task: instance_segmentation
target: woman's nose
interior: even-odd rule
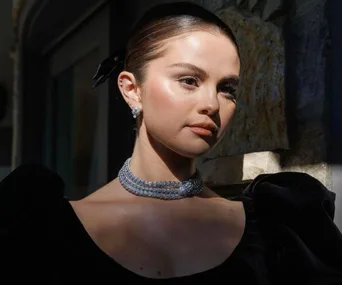
[[[219,103],[216,88],[215,90],[211,89],[212,90],[205,90],[202,95],[201,93],[200,100],[198,110],[199,113],[209,115],[207,116],[211,116],[215,114],[219,111]]]

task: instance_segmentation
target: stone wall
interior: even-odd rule
[[[239,47],[241,62],[241,82],[237,98],[237,107],[233,121],[226,135],[218,146],[209,154],[205,158],[210,159],[254,152],[282,149],[288,149],[288,144],[285,114],[284,63],[285,62],[284,45],[281,28],[274,24],[263,20],[259,17],[245,11],[241,11],[238,7],[232,6],[217,11],[218,16],[230,27],[236,36]]]
[[[238,113],[226,137],[220,146],[210,154],[202,158],[199,162],[199,167],[203,172],[207,181],[211,184],[218,185],[228,185],[247,181],[262,173],[272,173],[280,171],[292,171],[309,173],[331,189],[331,171],[326,162],[326,130],[324,118],[326,109],[325,77],[326,67],[326,56],[329,45],[328,25],[326,15],[326,0],[298,0],[293,2],[291,7],[287,10],[279,0],[274,2],[276,10],[268,9],[268,11],[253,8],[252,2],[256,3],[261,1],[233,1],[217,12],[223,19],[231,17],[232,7],[238,8],[243,25],[254,16],[255,25],[250,25],[251,29],[270,27],[275,30],[270,36],[284,35],[285,94],[281,94],[281,67],[277,71],[279,76],[272,79],[267,75],[269,71],[267,65],[263,54],[257,56],[263,60],[247,67],[247,69],[257,68],[258,72],[255,76],[261,76],[279,91],[277,93],[267,88],[253,95],[252,91],[245,88],[246,94],[242,94],[244,99],[242,107],[251,111]],[[282,39],[276,37],[276,41],[270,43],[276,51],[282,48]],[[280,58],[271,54],[268,58],[275,64],[281,65],[281,51],[279,51]],[[264,110],[255,108],[255,103],[258,99],[264,102]],[[247,123],[252,115],[257,122],[249,128]],[[246,34],[246,30],[236,29],[237,37],[240,32]],[[258,17],[265,20],[264,25],[257,21]],[[267,53],[267,43],[264,43],[264,53]],[[267,137],[273,130],[273,135],[280,136]],[[243,7],[235,4],[238,2],[243,3]],[[249,72],[248,76],[253,76],[253,72]],[[276,105],[277,112],[272,113]],[[231,145],[231,141],[239,146]],[[266,32],[262,30],[259,36]],[[239,126],[243,131],[239,133]],[[253,110],[258,110],[255,115]]]
[[[295,3],[295,8],[291,13],[289,20],[287,34],[287,56],[286,61],[288,68],[286,76],[288,81],[287,87],[288,100],[289,124],[291,148],[290,151],[281,154],[281,166],[284,171],[297,171],[309,173],[318,179],[329,188],[331,188],[331,174],[330,167],[326,164],[327,158],[327,151],[326,140],[328,133],[325,123],[325,118],[327,110],[326,77],[326,62],[330,44],[326,8],[327,4],[327,0],[297,0]]]

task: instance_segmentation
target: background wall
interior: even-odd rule
[[[1,38],[0,51],[0,84],[7,92],[7,101],[6,116],[0,123],[0,179],[6,175],[7,175],[10,170],[11,156],[12,132],[12,107],[13,73],[13,63],[10,57],[11,46],[13,42],[12,13],[12,1],[0,1],[0,11],[1,15],[0,20],[0,34]],[[1,105],[5,102],[0,102]]]

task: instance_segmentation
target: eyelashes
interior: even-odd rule
[[[180,82],[180,83],[186,87],[191,87],[189,86],[195,87],[199,87],[199,85],[200,81],[198,77],[186,76],[188,77],[183,77],[177,80]]]
[[[221,82],[217,87],[217,92],[223,94],[228,99],[232,100],[236,100],[237,94],[237,84],[235,84],[231,82]],[[198,87],[200,86],[201,81],[198,77],[194,76],[186,76],[179,78],[178,81],[182,86],[183,87],[188,90],[193,90]]]
[[[221,86],[219,86],[218,91],[218,92],[226,94],[226,98],[227,97],[230,99],[236,99],[237,91],[237,86],[234,84],[230,83],[226,83]]]

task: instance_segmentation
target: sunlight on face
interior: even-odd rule
[[[181,155],[193,158],[197,157],[209,151],[224,134],[235,110],[235,98],[240,68],[240,62],[236,47],[228,37],[220,33],[211,33],[206,30],[184,34],[169,40],[164,44],[165,52],[163,56],[152,61],[148,64],[146,78],[142,88],[142,96],[143,118],[140,132],[146,132],[154,139]]]

